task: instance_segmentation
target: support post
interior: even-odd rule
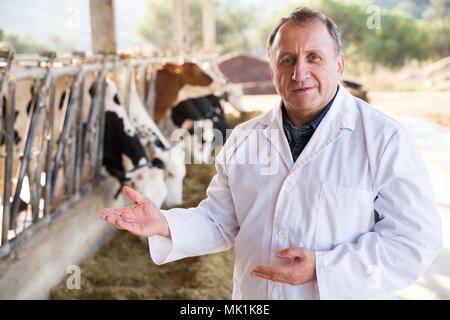
[[[91,31],[92,45],[92,50],[94,54],[115,54],[117,49],[114,13],[114,4],[113,0],[90,0]]]
[[[216,26],[215,19],[214,0],[202,0],[202,24],[203,46],[203,50],[207,53],[214,53],[216,49]]]
[[[185,0],[172,0],[173,10],[174,35],[174,47],[177,52],[189,52],[188,39],[188,33],[187,12],[186,7]]]

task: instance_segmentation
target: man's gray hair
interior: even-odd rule
[[[287,22],[292,22],[300,25],[313,22],[321,22],[325,24],[334,40],[336,49],[337,56],[342,53],[342,44],[341,33],[339,29],[332,19],[328,17],[320,11],[311,9],[306,7],[298,7],[291,12],[289,16],[281,18],[278,24],[272,31],[268,39],[268,43],[267,50],[269,57],[271,56],[271,49],[276,35],[281,27]]]

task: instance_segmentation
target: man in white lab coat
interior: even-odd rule
[[[217,174],[208,187],[207,198],[195,208],[160,211],[150,200],[126,186],[124,192],[138,204],[126,208],[101,210],[101,218],[135,234],[149,237],[150,254],[155,263],[162,264],[182,258],[227,250],[234,245],[236,253],[233,294],[233,299],[395,299],[394,291],[410,285],[423,274],[441,249],[442,235],[440,220],[427,172],[415,142],[400,124],[352,95],[338,84],[344,69],[344,61],[339,30],[332,21],[321,13],[307,8],[298,8],[280,22],[269,37],[268,47],[272,78],[282,101],[271,110],[239,126],[235,129],[216,159]]]

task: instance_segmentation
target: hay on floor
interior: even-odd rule
[[[219,253],[183,259],[159,266],[154,264],[150,258],[148,245],[140,241],[139,238],[126,231],[118,230],[109,242],[104,245],[95,256],[87,259],[81,264],[81,289],[68,289],[66,284],[67,278],[62,281],[57,287],[51,290],[50,299],[195,299],[231,299],[233,281],[234,249]],[[187,174],[184,180],[183,203],[181,207],[187,208],[194,207],[206,197],[205,191],[216,171],[214,165],[204,164],[192,164],[187,166]],[[228,118],[229,127],[233,128],[239,123],[250,119],[258,114],[257,112],[243,113],[240,117]]]

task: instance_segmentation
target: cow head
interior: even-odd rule
[[[104,100],[105,98],[105,103],[110,103],[114,102],[114,104],[121,105],[121,102],[119,96],[119,91],[114,81],[111,80],[107,78],[105,80],[106,83],[105,92]],[[97,81],[93,81],[89,89],[89,93],[91,97],[92,98],[93,98],[99,85],[102,85]]]
[[[183,180],[186,174],[185,158],[185,154],[183,142],[179,142],[172,147],[168,150],[159,149],[155,149],[155,157],[160,158],[164,164],[165,168],[165,181],[167,189],[167,195],[165,203],[167,207],[171,207],[182,204],[183,184]]]
[[[158,69],[161,71],[165,71],[173,76],[175,76],[180,80],[183,85],[204,86],[208,86],[212,84],[213,80],[208,74],[203,71],[197,64],[190,62],[186,62],[181,65],[170,63],[165,63]]]
[[[145,166],[131,172],[127,173],[127,177],[129,180],[129,185],[133,188],[137,190],[150,199],[154,202],[156,206],[160,207],[166,199],[168,192],[165,182],[165,174],[164,165],[162,161],[158,158],[154,158],[151,163],[147,166]]]
[[[211,155],[214,137],[214,124],[212,119],[208,118],[204,119],[198,120],[193,121],[190,119],[185,120],[181,128],[189,131],[189,135],[185,137],[185,152],[193,157],[194,163],[209,163],[211,159]]]
[[[182,66],[181,76],[185,85],[204,86],[208,86],[213,83],[213,79],[206,73],[197,64],[190,62],[185,62]]]
[[[228,83],[223,94],[223,99],[227,102],[235,109],[240,112],[244,112],[244,108],[242,100],[243,94],[243,90],[237,85],[232,83]]]

